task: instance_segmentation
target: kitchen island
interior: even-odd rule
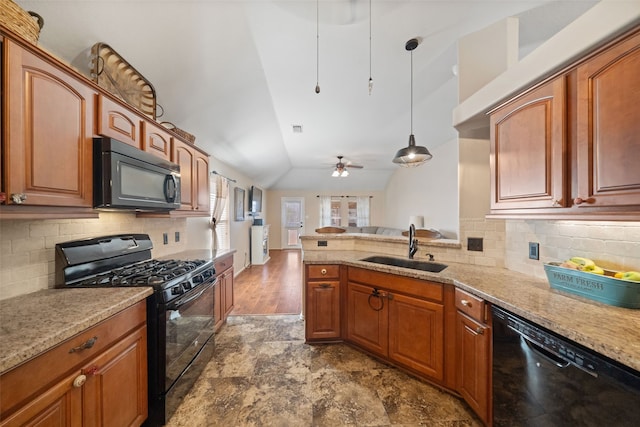
[[[391,274],[453,285],[489,302],[523,317],[597,352],[634,369],[640,371],[640,311],[607,305],[551,289],[547,281],[501,268],[489,267],[450,262],[444,262],[449,266],[440,273],[434,273],[367,262],[361,260],[367,257],[377,255],[389,255],[388,253],[359,250],[317,250],[305,249],[303,260],[304,264],[332,264],[352,266]],[[340,239],[347,239],[346,235],[341,235]],[[372,246],[380,245],[375,242]]]

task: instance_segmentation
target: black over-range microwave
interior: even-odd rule
[[[171,210],[180,207],[180,166],[173,163],[114,139],[105,137],[94,138],[93,156],[94,160],[94,207],[102,209],[137,210],[146,211]]]

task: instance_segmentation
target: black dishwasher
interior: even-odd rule
[[[494,426],[514,427],[523,426],[549,427],[608,426],[616,427],[640,425],[640,373],[511,313],[494,306],[492,310],[493,314],[493,394]]]

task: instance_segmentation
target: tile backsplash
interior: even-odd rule
[[[121,233],[144,233],[149,235],[154,245],[151,256],[158,257],[186,250],[186,219],[182,218],[175,219],[137,218],[134,213],[101,212],[98,219],[28,220],[0,220],[0,300],[53,287],[55,271],[55,244],[60,242]],[[163,232],[168,234],[168,244],[163,244]],[[180,241],[175,243],[175,232],[180,232]]]

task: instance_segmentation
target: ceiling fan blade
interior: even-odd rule
[[[351,164],[347,164],[346,167],[348,168],[352,168],[361,169],[365,167],[361,165]]]

